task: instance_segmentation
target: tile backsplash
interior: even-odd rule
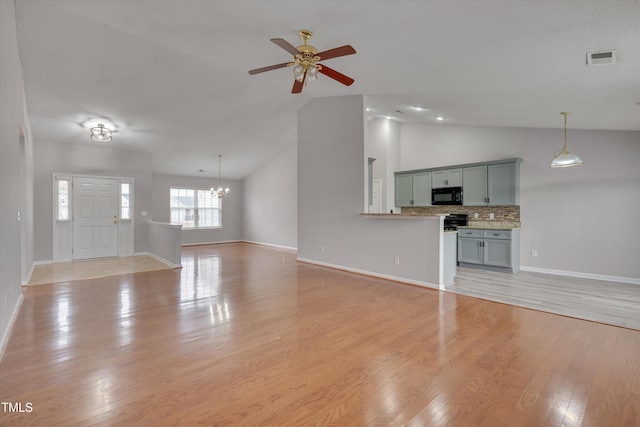
[[[401,214],[421,214],[425,215],[440,214],[469,214],[469,221],[485,221],[520,222],[520,206],[465,206],[447,205],[445,206],[411,207],[405,207],[401,208]],[[490,219],[490,213],[494,213],[494,218]],[[474,218],[474,213],[478,213],[478,218]]]

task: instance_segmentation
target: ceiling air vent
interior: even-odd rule
[[[588,52],[586,56],[587,65],[601,65],[616,64],[617,50],[608,50],[610,51]]]

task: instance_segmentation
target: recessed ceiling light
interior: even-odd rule
[[[444,117],[442,116],[436,116],[436,120],[439,121],[443,121],[444,119]]]
[[[426,111],[429,110],[420,106],[414,106],[413,109],[420,112],[422,111]]]

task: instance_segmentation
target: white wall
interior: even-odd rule
[[[141,216],[141,211],[151,211],[151,188],[152,172],[151,155],[146,153],[118,150],[116,141],[112,146],[98,146],[87,137],[87,145],[71,145],[62,143],[36,142],[34,150],[35,188],[35,210],[37,214],[35,218],[35,259],[39,261],[52,261],[52,179],[53,173],[66,173],[80,175],[120,177],[130,177],[134,179],[134,252],[147,252],[147,230],[145,222],[147,218]]]
[[[438,286],[439,280],[440,220],[396,219],[381,219],[365,218],[360,214],[364,211],[365,153],[364,141],[365,123],[362,96],[316,98],[304,107],[298,114],[298,259],[386,277],[394,277],[406,281],[429,286]],[[395,256],[400,257],[400,265],[394,265]],[[322,129],[322,132],[309,132],[308,129]]]
[[[297,145],[294,145],[247,177],[244,182],[244,203],[243,220],[244,228],[244,240],[259,243],[290,248],[297,248],[298,241],[297,234]]]
[[[10,327],[21,301],[21,282],[25,280],[33,260],[33,167],[31,131],[28,119],[24,88],[22,68],[18,52],[14,2],[10,1],[0,1],[0,197],[0,358],[7,340]],[[24,134],[22,148],[20,134],[21,130]]]
[[[365,139],[365,150],[367,158],[375,158],[376,160],[373,164],[373,178],[382,180],[382,212],[389,213],[391,209],[395,209],[394,191],[395,181],[394,172],[400,168],[400,133],[401,125],[396,121],[379,118],[368,120]]]
[[[232,180],[226,181],[222,179],[221,186],[230,188],[230,194],[222,200],[223,212],[222,221],[224,225],[220,228],[210,229],[182,230],[182,245],[201,244],[242,240],[243,219],[243,182]],[[170,199],[170,187],[175,187],[210,188],[217,185],[217,179],[194,177],[153,174],[153,207],[150,219],[161,222],[170,223],[169,203]]]
[[[517,157],[525,159],[521,165],[521,265],[526,268],[575,275],[640,279],[640,220],[640,132],[575,130],[568,129],[568,150],[581,156],[585,164],[579,167],[555,169],[549,168],[553,153],[562,147],[563,129],[498,128],[492,127],[403,124],[401,131],[401,170],[407,170]],[[538,258],[530,256],[533,249],[537,250]]]

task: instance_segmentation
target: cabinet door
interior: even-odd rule
[[[445,172],[447,172],[446,187],[461,187],[463,183],[462,168],[457,168],[455,169],[449,169]]]
[[[432,188],[441,188],[446,186],[445,182],[447,177],[446,170],[438,170],[432,172]]]
[[[407,207],[412,206],[413,182],[413,177],[411,173],[404,174],[397,174],[395,177],[395,205],[399,207]]]
[[[419,172],[413,174],[413,206],[431,206],[431,191],[432,187],[431,182],[431,172]]]
[[[432,188],[453,187],[458,187],[462,186],[462,168],[454,168],[456,169],[451,169],[432,171]]]
[[[463,180],[464,184],[463,191],[463,205],[468,206],[472,206],[487,205],[487,166],[475,166],[463,168]]]
[[[487,265],[501,267],[511,267],[511,240],[485,239],[484,242],[484,264]]]
[[[475,264],[483,264],[483,249],[482,244],[483,240],[475,238],[467,238],[459,237],[458,242],[458,261],[463,262]]]
[[[519,181],[518,177],[519,169],[517,164],[513,163],[507,163],[503,164],[488,165],[488,196],[490,205],[515,205],[519,203],[518,192]]]

